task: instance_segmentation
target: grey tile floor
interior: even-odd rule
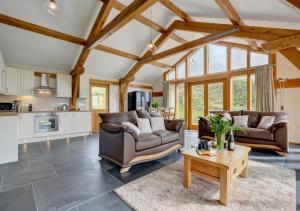
[[[14,163],[0,165],[0,211],[23,211],[66,210],[74,211],[105,210],[131,210],[113,191],[115,188],[141,177],[182,158],[179,153],[175,152],[164,158],[135,166],[127,173],[121,175],[117,166],[109,161],[103,160],[99,161],[98,154],[98,135],[94,135],[85,140],[82,138],[74,138],[69,141],[63,140],[57,140],[53,141],[19,145],[19,161]],[[287,157],[282,157],[273,152],[253,150],[250,155],[250,159],[284,167],[295,169],[297,177],[297,210],[300,210],[300,145],[292,145],[291,151]],[[197,140],[197,133],[186,131],[186,145],[189,146]]]

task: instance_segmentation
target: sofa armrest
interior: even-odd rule
[[[288,123],[286,122],[281,122],[279,123],[273,124],[271,128],[269,129],[274,135],[274,139],[277,145],[286,151],[288,151],[289,146],[288,129]]]
[[[175,120],[171,120],[165,119],[164,122],[166,129],[169,130],[177,132],[179,132],[179,130],[180,130],[183,125],[184,127],[184,120],[178,120],[180,119]]]
[[[209,122],[207,118],[205,117],[199,117],[199,121],[203,123],[201,124],[207,129],[209,129]]]
[[[100,124],[100,127],[107,132],[115,134],[117,133],[124,132],[123,128],[121,124],[111,123],[104,123]]]

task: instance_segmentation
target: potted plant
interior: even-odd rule
[[[225,137],[228,132],[232,130],[233,131],[242,131],[242,128],[234,127],[233,126],[233,122],[231,117],[229,113],[218,112],[218,113],[209,114],[208,116],[208,120],[211,128],[213,133],[215,133],[216,145],[218,151],[222,151],[224,148]]]
[[[151,105],[154,111],[158,111],[159,106],[160,108],[160,103],[158,102],[153,102]]]

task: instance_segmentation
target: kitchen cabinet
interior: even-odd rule
[[[4,93],[4,77],[5,65],[4,60],[0,49],[0,93]]]
[[[57,74],[57,97],[67,98],[71,98],[72,96],[72,77],[71,75],[61,74]]]
[[[59,113],[59,132],[64,134],[67,133],[74,132],[75,128],[75,113],[73,112],[66,112],[64,113]]]
[[[1,136],[0,141],[0,164],[18,161],[18,116],[1,116],[0,119]]]
[[[91,131],[91,112],[75,112],[75,120],[76,124],[75,131],[78,132],[87,132]]]
[[[20,70],[20,81],[21,87],[20,92],[22,96],[33,96],[34,94],[34,72],[30,70]]]
[[[16,95],[16,96],[20,94],[20,74],[19,69],[15,68],[7,67],[5,71],[5,90],[4,90],[6,95]]]
[[[34,114],[32,113],[22,113],[21,115],[20,113],[19,121],[20,125],[19,129],[19,133],[20,139],[24,139],[33,138],[34,136]]]
[[[79,98],[88,98],[89,92],[89,81],[87,76],[83,75],[80,76],[79,91]]]

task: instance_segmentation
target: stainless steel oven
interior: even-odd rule
[[[44,133],[58,131],[59,129],[59,118],[57,114],[55,113],[37,113],[34,118],[35,124],[35,133]]]

